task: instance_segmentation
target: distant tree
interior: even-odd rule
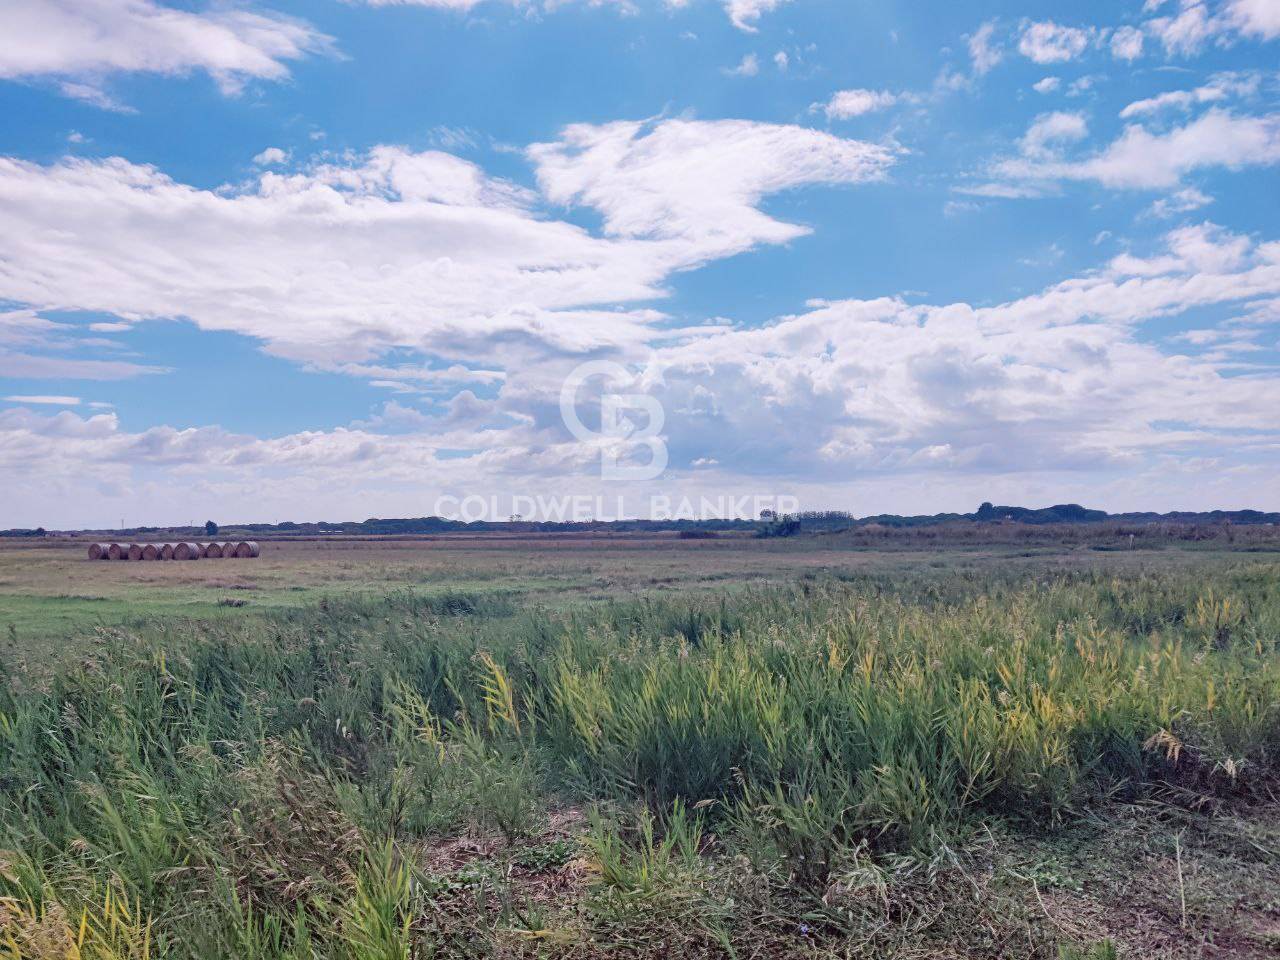
[[[992,503],[985,502],[980,505],[976,515],[976,520],[984,521],[996,519],[996,512]]]
[[[207,536],[212,537],[217,535],[219,530],[218,524],[211,520],[205,522],[204,529]]]
[[[760,538],[781,538],[794,536],[800,533],[802,525],[801,521],[798,517],[790,516],[781,516],[775,515],[775,519],[756,530],[755,537]]]

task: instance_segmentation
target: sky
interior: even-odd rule
[[[770,504],[858,513],[972,511],[982,500],[1033,506],[1072,501],[1111,511],[1280,507],[1280,0],[931,3],[884,0],[250,0],[239,4],[140,0],[4,0],[0,27],[0,527],[67,527],[441,515],[483,519],[748,514]]]

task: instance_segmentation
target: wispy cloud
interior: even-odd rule
[[[129,110],[103,89],[101,79],[117,73],[152,73],[172,76],[201,71],[211,76],[225,93],[235,93],[250,79],[279,80],[289,76],[288,62],[333,49],[332,39],[302,20],[276,13],[251,11],[227,6],[195,11],[162,5],[151,0],[7,0],[0,8],[0,78],[59,78],[62,92],[108,110]]]
[[[72,396],[46,395],[11,395],[3,398],[6,402],[22,404],[68,406],[78,406],[81,402],[81,398]]]

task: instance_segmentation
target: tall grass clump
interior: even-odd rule
[[[455,597],[428,602],[407,594],[192,630],[103,634],[91,655],[41,676],[7,678],[0,697],[0,938],[92,936],[82,956],[416,957],[435,887],[418,878],[412,852],[433,839],[475,829],[515,846],[539,830],[552,800],[575,799],[642,811],[626,831],[593,821],[586,843],[600,879],[596,907],[615,921],[637,902],[660,901],[676,886],[695,891],[697,849],[710,834],[799,884],[822,884],[843,853],[921,849],[991,816],[1048,828],[1109,797],[1159,790],[1213,798],[1262,793],[1280,772],[1280,614],[1275,565],[1257,564],[1215,572],[1014,576],[973,583],[923,576],[892,582],[817,580],[714,597],[632,600],[550,613]]]

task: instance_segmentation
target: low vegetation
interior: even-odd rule
[[[437,956],[1201,956],[1265,956],[1280,940],[1280,824],[1273,797],[1280,765],[1280,566],[1263,559],[1179,570],[828,576],[728,592],[539,609],[498,593],[403,593],[172,629],[100,629],[89,653],[48,673],[5,676],[0,706],[0,957],[402,958]]]

